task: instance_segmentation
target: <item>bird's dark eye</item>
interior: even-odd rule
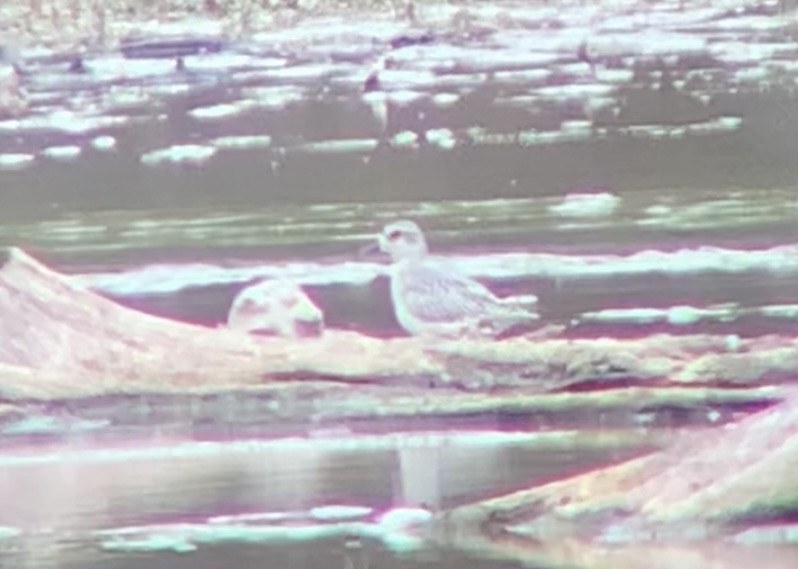
[[[393,230],[387,234],[388,239],[391,240],[396,240],[401,236],[401,232],[398,230]]]

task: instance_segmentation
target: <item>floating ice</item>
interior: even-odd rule
[[[265,148],[270,146],[272,142],[270,135],[244,135],[240,136],[227,136],[215,138],[209,142],[214,146],[221,149],[235,149],[258,148]]]
[[[409,90],[399,90],[388,93],[387,98],[390,102],[399,107],[405,106],[420,99],[427,97],[428,95],[422,92]]]
[[[592,77],[594,72],[594,67],[586,62],[578,61],[580,62],[561,64],[553,68],[558,75],[572,76],[571,80],[576,79],[582,81]]]
[[[519,140],[518,135],[514,133],[495,133],[486,131],[483,127],[471,127],[467,129],[466,134],[471,143],[477,145],[507,145],[518,144]]]
[[[596,70],[596,78],[601,81],[611,83],[630,83],[634,78],[634,71],[630,69],[610,69],[601,67]]]
[[[94,58],[85,62],[85,64],[95,81],[101,82],[118,81],[124,79],[138,79],[175,73],[176,67],[174,59],[129,59],[121,56],[109,56]]]
[[[588,40],[587,47],[591,57],[602,57],[630,55],[636,56],[671,55],[705,55],[708,51],[708,43],[706,39],[697,35],[673,32],[660,32],[649,30],[630,33],[594,34]]]
[[[584,120],[568,120],[570,121],[565,121],[561,124],[560,129],[563,133],[590,133],[594,125],[590,121]]]
[[[264,87],[248,88],[243,91],[243,95],[253,102],[259,107],[267,109],[281,109],[292,103],[303,100],[305,96],[305,90],[295,86],[273,86],[269,87]]]
[[[533,130],[521,132],[517,134],[517,142],[522,146],[531,146],[583,141],[591,138],[592,132],[588,130],[582,129],[578,130],[537,131]],[[596,133],[601,135],[601,131],[597,130]]]
[[[721,117],[711,120],[699,123],[694,123],[686,126],[688,133],[701,135],[722,133],[725,132],[732,132],[739,129],[742,123],[742,117],[726,116],[728,117]]]
[[[315,19],[302,26],[291,27],[257,33],[252,37],[255,42],[271,47],[275,45],[288,44],[295,44],[303,46],[310,44],[328,44],[346,41],[354,42],[363,41],[372,42],[376,40],[387,42],[407,30],[402,22],[397,22],[382,20],[370,21],[365,27],[360,19],[336,17]]]
[[[378,83],[380,88],[388,91],[404,89],[417,90],[439,86],[439,79],[437,75],[431,72],[427,71],[396,69],[384,69],[377,72]],[[366,70],[357,72],[346,76],[335,79],[333,83],[342,83],[350,86],[355,85],[363,85],[368,78],[372,75],[371,71]]]
[[[615,92],[617,88],[616,86],[596,83],[590,84],[576,84],[552,86],[539,88],[534,92],[545,98],[562,100],[575,99],[589,99],[595,97],[605,97]]]
[[[91,146],[98,151],[108,151],[112,150],[116,147],[117,143],[116,139],[112,136],[106,135],[96,137],[91,140]]]
[[[211,121],[224,119],[244,113],[254,106],[253,102],[249,101],[239,101],[235,103],[220,104],[192,109],[188,114],[196,120],[205,121]]]
[[[142,109],[146,106],[158,105],[153,102],[153,97],[152,93],[146,92],[140,87],[114,87],[109,90],[104,102],[105,102],[107,111],[126,111]]]
[[[42,151],[42,155],[50,159],[61,162],[70,162],[75,160],[81,155],[81,150],[80,146],[67,145],[63,146],[55,146],[46,148]]]
[[[441,73],[462,72],[468,73],[517,69],[527,69],[531,67],[543,67],[554,62],[556,57],[548,53],[527,51],[512,49],[497,49],[475,48],[436,44],[415,46],[392,52],[391,59],[398,63]]]
[[[87,134],[96,130],[126,124],[130,119],[126,117],[114,116],[86,116],[78,115],[70,111],[59,110],[47,115],[39,115],[27,117],[20,119],[12,119],[0,121],[0,132],[9,132],[17,134],[27,131],[60,132],[71,134]]]
[[[719,30],[733,30],[748,33],[755,31],[765,31],[779,29],[791,25],[788,19],[780,18],[772,16],[745,16],[739,17],[721,19],[713,23],[714,27]]]
[[[495,34],[490,40],[497,45],[520,50],[525,50],[549,53],[566,54],[571,57],[576,54],[579,47],[587,38],[595,33],[592,27],[569,26],[555,31],[545,31],[538,33],[531,33],[527,30],[505,30],[500,34]]]
[[[134,32],[150,36],[167,38],[172,37],[223,37],[225,30],[224,26],[218,21],[213,19],[202,17],[186,17],[176,21],[164,21],[164,19],[155,19],[129,24]]]
[[[617,196],[607,192],[599,193],[578,193],[568,194],[560,203],[548,207],[549,211],[557,215],[565,217],[599,217],[609,215],[615,211],[620,203],[621,199]]]
[[[177,145],[143,154],[140,159],[141,163],[148,166],[153,166],[165,163],[193,165],[200,165],[205,163],[213,157],[216,152],[216,148],[210,146],[206,146],[189,144],[190,145]]]
[[[714,42],[711,46],[710,52],[718,59],[728,63],[737,64],[746,64],[757,65],[780,56],[795,56],[795,46],[790,44],[764,42],[760,43],[755,43],[748,41],[734,41],[732,42]]]
[[[496,81],[514,84],[516,83],[526,85],[537,83],[542,83],[551,77],[552,73],[549,69],[536,68],[536,69],[513,71],[504,71],[495,73],[494,77]]]
[[[637,138],[644,138],[659,139],[668,138],[671,132],[670,128],[663,125],[652,125],[642,124],[640,125],[631,125],[624,127],[620,127],[618,130],[619,133],[631,136]]]
[[[333,74],[345,72],[352,69],[354,65],[341,63],[335,64],[325,63],[323,64],[316,64],[298,65],[268,70],[265,74],[270,78],[297,81],[305,81],[321,79]]]
[[[339,140],[333,140],[305,143],[294,148],[303,152],[323,154],[324,153],[361,153],[374,151],[378,145],[377,139],[341,139]]]
[[[418,136],[415,132],[409,131],[403,131],[396,134],[391,140],[391,144],[396,147],[416,147],[418,144]]]
[[[432,101],[434,105],[440,108],[447,108],[452,106],[458,102],[460,98],[459,94],[447,92],[436,93],[432,98]]]
[[[264,61],[260,58],[254,57],[250,55],[230,53],[214,53],[212,54],[203,54],[191,55],[184,57],[184,63],[187,69],[194,71],[216,71],[218,70],[228,72],[237,68],[247,68],[260,67],[264,66]],[[267,68],[272,68],[271,62],[265,62]]]
[[[771,70],[767,67],[751,67],[740,69],[734,73],[734,80],[740,82],[761,83],[767,80],[771,74]]]
[[[21,170],[33,163],[35,156],[31,154],[19,153],[9,153],[5,154],[0,154],[0,170]]]
[[[455,147],[457,143],[457,141],[452,131],[448,129],[443,128],[439,129],[433,129],[426,131],[425,136],[427,142],[444,150],[449,150]]]

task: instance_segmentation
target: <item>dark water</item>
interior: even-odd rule
[[[22,66],[32,109],[18,122],[0,120],[0,190],[0,242],[24,248],[126,306],[204,325],[222,323],[235,292],[266,274],[291,273],[323,309],[328,326],[383,336],[401,335],[390,305],[383,266],[354,255],[388,219],[413,218],[427,231],[432,247],[502,294],[537,293],[544,321],[575,322],[574,334],[626,336],[661,331],[751,335],[794,332],[798,315],[796,229],[798,43],[794,27],[776,18],[774,4],[707,4],[683,11],[667,2],[620,10],[591,7],[562,11],[507,4],[517,23],[485,33],[442,34],[429,44],[389,52],[388,43],[406,30],[399,21],[366,26],[340,20],[227,44],[216,54],[186,57],[183,71],[167,60],[123,59],[116,53],[88,53],[83,74],[68,71],[70,59],[30,50]],[[37,409],[34,420],[6,424],[0,461],[0,527],[0,567],[216,568],[504,567],[456,543],[408,545],[374,529],[381,513],[398,505],[438,511],[642,453],[649,435],[679,426],[711,424],[709,414],[659,408],[646,427],[632,417],[569,416],[546,418],[495,414],[448,422],[274,426],[259,423],[255,401],[232,397],[227,413],[242,417],[237,423],[168,415],[157,401],[128,401],[119,413],[102,403]],[[355,527],[307,519],[312,507],[345,504],[371,509]],[[268,512],[294,515],[288,530],[262,533],[275,523],[234,517]],[[175,145],[189,145],[187,163],[161,162],[151,153]],[[373,65],[387,53],[393,60],[364,94]],[[489,6],[471,6],[476,23],[496,25]],[[568,206],[567,194],[597,194],[586,207]],[[595,68],[578,57],[583,37]],[[604,567],[598,559],[584,558],[573,567]],[[137,542],[119,530],[136,526]],[[570,428],[586,437],[569,443]],[[647,320],[640,308],[660,310]],[[318,534],[294,531],[304,523]],[[611,445],[604,436],[628,437]]]

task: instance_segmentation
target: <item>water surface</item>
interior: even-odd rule
[[[506,4],[472,5],[473,29],[433,34],[433,41],[392,49],[408,31],[402,22],[380,20],[371,26],[334,19],[221,44],[219,52],[185,57],[182,69],[170,58],[125,57],[118,52],[87,52],[82,74],[69,70],[74,56],[29,49],[22,67],[31,108],[24,117],[0,121],[0,244],[20,246],[89,287],[133,308],[209,326],[222,322],[235,292],[259,278],[286,273],[298,279],[324,310],[329,326],[384,336],[401,336],[389,302],[384,264],[354,254],[390,219],[412,218],[427,231],[433,251],[503,294],[538,293],[544,321],[572,323],[576,335],[634,336],[658,331],[749,336],[794,332],[798,314],[796,237],[796,84],[794,27],[775,17],[775,6],[714,3],[680,11],[677,1],[630,9],[587,6],[569,10]],[[477,416],[459,420],[381,424],[269,425],[257,414],[258,402],[239,396],[200,422],[198,414],[170,415],[163,401],[88,402],[70,407],[35,407],[35,421],[6,423],[0,467],[2,494],[0,557],[8,567],[213,568],[218,566],[364,569],[368,567],[504,567],[452,543],[415,543],[403,531],[379,530],[378,516],[393,507],[423,508],[434,512],[642,453],[653,433],[714,424],[714,410],[655,409],[653,416]],[[369,509],[361,520],[313,520],[312,509],[327,504]],[[584,436],[577,444],[556,433],[573,430]],[[584,558],[578,567],[602,567],[600,558]],[[611,436],[627,437],[620,446],[605,444]]]

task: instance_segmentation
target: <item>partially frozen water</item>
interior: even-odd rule
[[[393,19],[329,17],[235,41],[222,38],[217,27],[195,26],[196,39],[175,47],[147,39],[157,31],[142,28],[143,39],[120,50],[65,54],[30,45],[20,66],[29,107],[25,114],[0,118],[0,244],[21,246],[77,282],[134,308],[212,327],[224,320],[232,298],[246,283],[277,274],[294,277],[323,309],[327,325],[382,336],[401,336],[390,306],[385,265],[355,255],[389,219],[410,218],[422,225],[434,254],[502,294],[538,294],[543,321],[569,324],[574,335],[626,337],[659,331],[722,333],[731,351],[747,336],[795,332],[798,316],[796,105],[798,43],[793,19],[776,16],[776,3],[705,2],[681,10],[677,0],[640,5],[630,2],[562,8],[518,2],[427,6],[418,30]],[[278,425],[266,420],[270,402],[240,394],[216,402],[195,401],[190,414],[157,397],[26,405],[27,413],[0,424],[0,568],[247,568],[498,567],[500,563],[458,552],[457,536],[427,542],[429,521],[448,507],[517,489],[637,454],[675,427],[714,427],[751,411],[718,404],[697,411],[674,404],[623,414],[590,410],[569,414],[481,413],[444,421],[348,422]],[[573,559],[573,567],[603,567],[601,559]],[[745,537],[765,541],[772,532]]]

